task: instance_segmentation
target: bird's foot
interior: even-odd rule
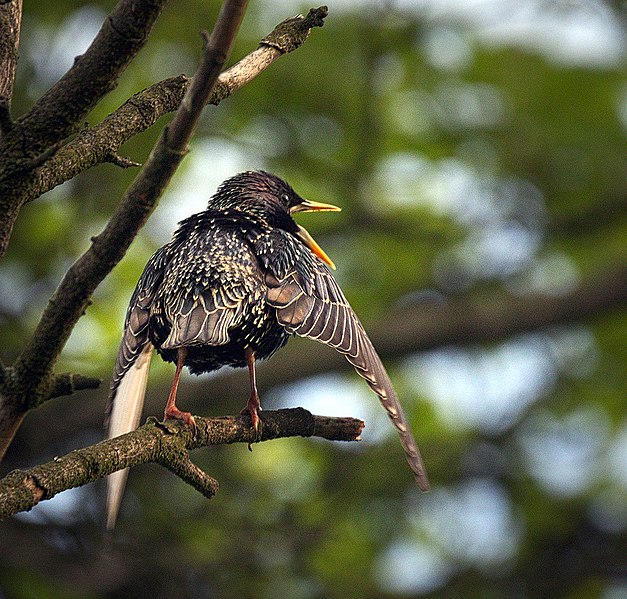
[[[254,431],[254,440],[248,444],[248,448],[252,451],[251,443],[261,441],[261,420],[259,416],[259,413],[262,409],[257,395],[251,395],[251,396],[245,408],[240,413],[240,415],[250,415],[252,427],[251,427]]]
[[[164,413],[164,420],[180,420],[195,430],[196,424],[193,416],[191,413],[182,411],[178,409],[175,405],[171,406],[167,406]]]

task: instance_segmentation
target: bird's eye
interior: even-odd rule
[[[287,205],[289,206],[290,200],[288,194],[283,194],[281,197],[282,201]]]

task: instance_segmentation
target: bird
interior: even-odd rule
[[[250,396],[242,414],[249,413],[253,429],[258,431],[261,406],[256,384],[255,362],[271,357],[295,335],[312,339],[334,348],[348,360],[376,394],[396,428],[410,468],[421,491],[430,489],[423,461],[391,381],[373,345],[332,274],[336,266],[308,232],[292,218],[300,212],[340,211],[333,205],[301,198],[285,180],[265,171],[244,171],[222,182],[208,202],[207,209],[181,221],[170,242],[158,249],[147,263],[130,301],[110,387],[107,422],[110,438],[137,428],[145,394],[149,364],[155,349],[164,361],[177,365],[163,418],[180,420],[193,427],[194,417],[176,407],[176,395],[181,371],[185,367],[195,375],[216,370],[224,366],[249,368]],[[110,531],[114,528],[128,470],[110,474],[107,494],[106,525]]]

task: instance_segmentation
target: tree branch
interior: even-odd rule
[[[47,399],[70,395],[80,390],[93,389],[97,389],[101,383],[101,379],[72,373],[62,373],[54,376],[53,382],[50,387]]]
[[[169,152],[184,155],[187,151],[187,144],[196,128],[203,108],[206,104],[217,81],[220,72],[227,58],[245,12],[248,0],[225,0],[220,12],[215,26],[210,36],[203,32],[206,42],[206,47],[197,70],[178,108],[170,125],[165,131],[163,138],[164,147],[168,148]],[[178,165],[180,159],[173,162],[172,172]]]
[[[483,293],[473,298],[457,298],[439,303],[409,305],[406,309],[399,310],[380,337],[378,347],[390,357],[396,357],[412,351],[420,351],[453,344],[463,345],[495,342],[523,332],[540,329],[544,327],[577,321],[624,307],[627,300],[627,266],[610,266],[607,270],[590,277],[570,292],[561,295],[533,294],[517,296],[505,291]]]
[[[23,160],[29,161],[73,132],[99,100],[116,86],[118,78],[146,42],[156,20],[168,0],[121,0],[106,19],[97,35],[85,53],[77,58],[68,72],[49,90],[42,96],[29,112],[17,121],[15,130],[5,139],[0,157],[0,171],[9,176],[19,168]]]
[[[0,145],[0,190],[4,187],[10,188],[16,178],[28,177],[29,172],[47,160],[56,150],[63,140],[80,126],[85,116],[103,96],[115,87],[119,76],[145,43],[155,21],[167,0],[121,0],[106,20],[93,42],[84,54],[76,59],[73,66],[35,105],[28,113],[16,121],[5,134]],[[22,204],[18,196],[0,193],[0,256],[5,255],[12,229]]]
[[[180,108],[169,127],[164,131],[144,167],[123,197],[116,211],[101,234],[92,239],[92,247],[70,267],[50,301],[31,339],[18,357],[13,368],[12,386],[0,399],[0,414],[7,415],[0,423],[0,458],[4,453],[25,412],[55,395],[52,368],[75,324],[87,307],[91,295],[97,286],[124,255],[133,239],[152,211],[163,189],[186,152],[186,145],[195,128],[200,113],[212,94],[212,89],[227,55],[245,6],[243,1],[227,0],[206,49],[193,81],[188,87]],[[226,77],[221,94],[237,89],[258,72],[251,64],[260,65],[258,52],[254,57],[249,57]],[[290,19],[294,38],[304,39],[310,27],[320,23],[327,10],[322,8],[310,11],[309,16]],[[273,47],[267,57],[281,51]],[[298,45],[293,43],[284,51],[290,51]]]
[[[32,381],[27,386],[36,390],[45,379],[75,324],[87,307],[87,300],[96,287],[122,257],[133,239],[152,211],[163,190],[185,154],[187,142],[195,130],[198,119],[216,81],[220,69],[225,61],[244,13],[247,0],[226,0],[219,15],[212,37],[203,54],[196,73],[170,126],[164,130],[145,165],[123,197],[118,208],[101,234],[92,239],[92,246],[68,271],[49,303],[31,339],[16,361],[14,368],[19,379]]]
[[[18,58],[18,53],[22,12],[22,0],[13,0],[9,2],[5,2],[0,5],[0,140],[13,128],[10,110]]]
[[[571,239],[577,236],[595,234],[600,230],[621,221],[627,213],[627,194],[623,187],[611,195],[607,195],[593,203],[582,208],[571,208],[568,212],[560,213],[551,217],[549,223],[549,232],[553,238],[566,238]]]
[[[175,110],[179,105],[189,85],[190,79],[183,75],[158,82],[136,94],[100,123],[81,132],[39,167],[30,173],[13,178],[10,185],[0,186],[0,193],[9,200],[19,202],[21,206],[84,171],[106,161],[128,140],[149,128],[162,116]],[[298,48],[306,39],[311,27],[322,25],[327,12],[326,6],[311,10],[306,17],[300,16],[292,17],[282,22],[260,42],[260,46],[220,75],[207,103],[216,106],[252,80],[281,56]]]
[[[202,110],[217,79],[218,74],[228,55],[245,10],[246,0],[225,0],[208,44],[202,56],[196,73],[169,128],[164,129],[145,165],[124,195],[117,209],[101,234],[93,238],[91,247],[69,269],[49,302],[33,335],[14,363],[11,386],[4,390],[4,397],[0,398],[0,414],[14,414],[13,418],[0,422],[0,440],[9,438],[2,431],[15,431],[15,423],[24,413],[50,396],[50,388],[54,383],[52,368],[75,324],[85,311],[91,295],[97,286],[124,255],[135,236],[154,208],[163,190],[185,154],[187,142],[193,133]],[[6,450],[8,444],[0,449],[0,457]]]
[[[261,412],[261,438],[257,439],[248,419],[231,417],[203,418],[195,416],[196,426],[194,430],[177,421],[156,422],[154,418],[135,431],[73,452],[27,471],[14,470],[0,481],[0,520],[21,511],[29,510],[42,500],[48,499],[65,490],[87,484],[122,469],[149,462],[160,463],[210,498],[217,490],[217,482],[193,464],[187,451],[211,445],[245,443],[297,436],[307,437],[316,436],[332,440],[358,440],[364,425],[363,421],[351,418],[337,418],[316,416],[301,408]]]

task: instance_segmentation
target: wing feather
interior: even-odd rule
[[[105,422],[105,426],[108,430],[109,418],[115,396],[123,378],[136,361],[148,343],[148,330],[151,306],[163,276],[163,269],[167,261],[167,245],[157,251],[148,262],[137,285],[129,304],[124,325],[123,335],[117,357],[111,382]]]
[[[148,262],[137,285],[130,302],[125,321],[123,334],[115,365],[111,383],[105,419],[105,427],[109,438],[121,435],[135,429],[139,423],[144,401],[149,367],[153,348],[148,336],[148,330],[151,306],[163,276],[163,268],[167,261],[167,245],[157,251]],[[107,488],[106,527],[110,532],[114,528],[128,474],[128,469],[114,473],[107,478]]]
[[[278,321],[288,332],[313,339],[331,346],[344,355],[376,394],[398,432],[402,446],[419,487],[424,491],[429,489],[428,480],[419,450],[413,437],[393,385],[381,361],[357,316],[350,306],[326,265],[303,247],[293,251],[294,258],[291,270],[278,276],[272,269],[272,264],[267,264],[266,283],[268,287],[267,298],[269,303],[276,308]]]
[[[210,234],[206,232],[202,234],[193,233],[194,237],[185,239],[183,243],[191,246],[193,251],[179,251],[165,275],[164,289],[159,302],[170,328],[159,347],[163,350],[170,350],[183,346],[217,346],[229,343],[229,331],[243,322],[247,306],[256,283],[255,278],[262,281],[262,276],[251,248],[242,240],[236,231],[217,229]],[[239,268],[232,268],[235,263]]]

